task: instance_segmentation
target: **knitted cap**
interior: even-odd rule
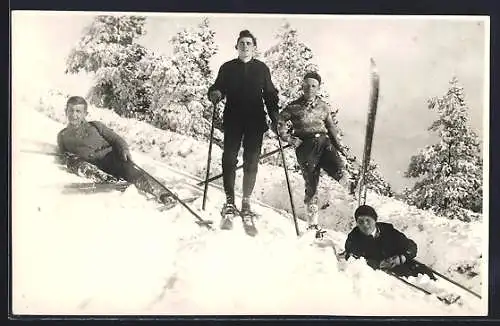
[[[373,207],[366,205],[360,205],[356,210],[354,214],[354,216],[356,220],[361,216],[368,216],[372,217],[376,222],[378,218],[378,216],[376,212]]]

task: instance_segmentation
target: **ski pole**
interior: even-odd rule
[[[198,219],[197,224],[205,226],[209,229],[212,229],[211,224],[214,222],[207,220],[205,220],[193,210],[181,199],[173,192],[168,189],[164,184],[150,174],[134,162],[132,162],[132,163],[136,169],[137,169],[146,175],[153,180],[159,185],[176,200],[183,206],[193,215]]]
[[[210,171],[211,160],[211,156],[213,141],[213,137],[215,125],[216,107],[217,109],[216,103],[212,103],[213,107],[212,116],[211,129],[209,143],[208,155],[207,162],[206,173],[204,191],[203,196],[202,209],[205,210],[206,202],[208,187],[209,182],[208,182]]]
[[[386,274],[390,275],[404,283],[415,289],[424,293],[428,295],[432,295],[432,293],[431,292],[420,287],[407,281],[400,277],[388,271],[385,271]]]
[[[388,271],[384,271],[387,272],[385,273],[392,276],[414,289],[418,291],[422,292],[428,295],[436,295],[437,299],[446,304],[450,304],[456,301],[450,301],[444,297],[442,297],[425,289],[418,286],[407,281],[399,276]]]
[[[287,169],[286,160],[284,154],[283,147],[280,138],[278,134],[278,139],[279,149],[281,153],[282,161],[285,174],[286,181],[289,195],[291,206],[294,223],[295,228],[297,236],[301,235],[300,234],[298,226],[293,197]]]
[[[211,177],[207,180],[203,181],[197,183],[197,186],[201,186],[207,183],[211,182],[220,178],[224,175],[222,174],[218,174],[218,175]],[[274,150],[264,154],[259,157],[259,161],[263,159],[273,155],[279,152],[280,152],[280,148]],[[291,144],[288,144],[282,147],[283,150],[292,146]],[[243,168],[243,164],[240,165],[236,167],[236,170]]]
[[[434,273],[439,276],[443,279],[447,281],[464,290],[480,299],[482,298],[479,294],[467,288],[455,281],[449,278],[438,272],[426,265],[420,262],[415,260],[415,262],[428,268]]]

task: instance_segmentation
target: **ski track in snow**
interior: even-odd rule
[[[22,153],[21,149],[54,150],[42,144],[55,144],[55,136],[63,126],[29,109],[15,114],[13,148],[13,216],[12,225],[13,247],[13,308],[15,313],[52,314],[208,314],[375,315],[475,315],[484,313],[484,304],[464,296],[464,305],[445,305],[435,298],[415,291],[381,272],[371,270],[361,259],[339,266],[331,249],[312,246],[312,233],[297,239],[292,220],[271,209],[255,205],[255,209],[263,216],[256,223],[260,234],[253,238],[245,235],[240,221],[236,219],[233,231],[210,231],[195,224],[195,219],[181,204],[166,212],[159,212],[155,203],[147,200],[132,186],[125,191],[83,195],[64,195],[62,189],[66,183],[87,181],[58,168],[51,156]],[[211,186],[204,217],[213,221],[218,229],[220,207],[225,195]],[[346,234],[329,230],[338,248],[343,248]],[[179,178],[167,169],[149,171],[161,178]],[[199,211],[202,198],[190,205]],[[133,153],[142,163],[148,160],[144,155]],[[303,222],[299,221],[300,229],[304,230]]]

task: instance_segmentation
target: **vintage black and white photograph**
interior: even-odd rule
[[[12,313],[19,315],[171,315],[422,316],[485,316],[488,312],[488,159],[490,26],[488,16],[317,15],[113,12],[12,11],[12,222]]]

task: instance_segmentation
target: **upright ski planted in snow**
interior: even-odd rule
[[[369,109],[367,118],[364,149],[361,169],[359,185],[358,206],[366,203],[366,194],[367,190],[366,185],[366,178],[370,160],[376,116],[379,92],[379,75],[374,61],[372,57],[370,61],[371,89],[369,101]]]

